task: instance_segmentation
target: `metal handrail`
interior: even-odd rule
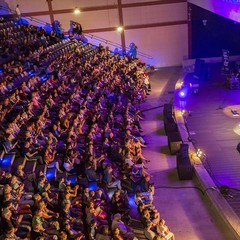
[[[83,30],[83,32],[84,36],[87,36],[91,38],[92,39],[94,39],[109,45],[120,48],[121,50],[122,48],[122,46],[121,45],[108,40],[94,35],[92,34],[86,33],[85,34]],[[139,51],[137,51],[137,54],[143,57],[150,59],[154,58],[153,57],[149,55]],[[126,47],[126,50],[130,50],[130,47]]]
[[[119,44],[108,40],[94,35],[92,34],[86,33],[85,34],[83,30],[83,32],[84,36],[88,36],[89,38],[94,39],[100,42],[110,45],[114,47],[116,47],[123,50],[121,45]],[[24,13],[23,16],[23,17],[30,20],[31,21],[33,21],[37,23],[48,25],[52,26],[53,25],[49,23],[34,17],[32,17],[24,16]],[[137,55],[148,59],[152,59],[153,57],[150,55],[144,53],[140,51],[137,51]],[[0,5],[0,9],[4,9],[11,13],[13,15],[15,15],[15,11],[10,9],[10,8]],[[126,47],[126,50],[129,51],[130,49],[130,47]]]

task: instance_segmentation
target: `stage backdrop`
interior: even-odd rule
[[[238,0],[188,0],[189,3],[192,3],[198,6],[215,13],[224,17],[235,21],[240,22],[240,1]]]
[[[222,50],[229,50],[231,55],[240,55],[240,23],[229,19],[193,4],[189,4],[189,8],[191,12],[191,23],[192,41],[191,39],[192,47],[192,58],[215,57],[222,57]],[[219,0],[220,6],[223,0]],[[237,4],[238,8],[240,5]]]

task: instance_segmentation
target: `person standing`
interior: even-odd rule
[[[15,10],[17,16],[17,20],[18,22],[19,23],[21,19],[21,12],[19,6],[19,4],[17,4]]]

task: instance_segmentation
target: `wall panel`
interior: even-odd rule
[[[43,27],[47,24],[43,24],[45,23],[43,22],[48,23],[52,22],[50,20],[50,16],[48,15],[43,15],[39,16],[36,17],[34,18],[33,19],[31,22],[31,18],[27,18],[28,23],[32,25],[36,25],[40,27]],[[37,22],[33,20],[36,18],[38,20],[40,20],[40,23],[39,21]]]
[[[158,5],[141,7],[125,8],[123,9],[124,23],[126,25],[150,24],[153,23],[166,22],[179,21],[186,20],[187,16],[187,4],[185,3],[180,3],[176,4],[170,4]]]
[[[3,3],[14,10],[18,2],[22,13],[27,13],[46,22],[50,22],[50,14],[53,14],[54,20],[59,20],[65,32],[69,31],[70,25],[70,20],[76,21],[82,25],[83,30],[107,40],[119,44],[123,44],[125,40],[127,47],[132,41],[138,46],[138,50],[153,57],[152,61],[145,58],[141,59],[154,66],[165,66],[180,65],[183,57],[187,55],[188,38],[187,31],[187,0],[122,0],[118,10],[118,0],[54,0],[49,2],[52,7],[53,12],[49,11],[47,0],[0,0]],[[119,24],[119,13],[123,12],[123,22],[126,27],[125,32],[125,39],[120,33],[113,31]],[[84,9],[80,15],[75,15],[72,10],[76,7]],[[90,37],[88,41],[98,45],[100,41]],[[107,44],[104,40],[103,45]],[[113,51],[115,48],[110,46]]]
[[[174,66],[181,65],[183,58],[187,57],[188,51],[188,47],[187,24],[179,25],[161,27],[141,29],[125,31],[126,40],[126,44],[128,47],[130,43],[133,42],[138,46],[138,50],[153,57],[153,59],[148,59],[139,57],[144,61],[151,65],[158,66]]]
[[[79,15],[75,15],[74,13],[70,14],[55,14],[54,17],[55,20],[59,20],[62,24],[62,26],[66,32],[67,29],[68,31],[70,20],[76,21],[82,25],[83,30],[104,28],[115,27],[118,25],[118,14],[117,10],[113,9],[112,10],[94,11],[87,12],[83,12]]]
[[[56,0],[52,2],[53,8],[54,10],[69,9],[77,7],[81,8],[90,7],[107,6],[111,5],[115,5],[117,4],[117,0],[100,0],[102,1],[96,0],[74,0],[60,1],[56,1]]]
[[[20,9],[22,13],[38,12],[43,11],[47,11],[48,9],[48,5],[47,1],[43,0],[38,0],[40,1],[34,0],[8,0],[3,1],[1,0],[0,3],[0,5],[6,6],[7,5],[11,10],[15,10],[16,5],[18,4],[20,5]]]
[[[98,46],[100,42],[102,46],[109,46],[109,47],[113,52],[117,47],[119,50],[119,46],[121,46],[121,37],[120,33],[119,33],[115,31],[110,31],[112,32],[104,32],[94,33],[93,36],[94,37],[88,36],[92,34],[86,34],[88,41],[88,42],[93,43],[93,44]],[[99,41],[98,38],[101,38],[107,40],[105,41]],[[112,44],[112,42],[115,45],[114,47]]]

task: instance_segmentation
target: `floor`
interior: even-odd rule
[[[199,190],[200,186],[196,179],[184,181],[179,181],[176,166],[176,156],[170,154],[167,143],[167,137],[165,134],[163,126],[163,117],[162,112],[164,103],[172,103],[173,100],[175,84],[182,72],[181,67],[175,67],[171,68],[162,68],[149,73],[152,86],[152,90],[147,102],[144,103],[143,107],[145,118],[142,124],[144,138],[149,146],[143,150],[144,155],[151,161],[148,165],[148,172],[152,175],[152,179],[155,184],[155,190],[154,204],[161,214],[161,218],[165,219],[167,224],[171,231],[175,234],[176,240],[207,240],[212,239],[214,240],[235,239],[222,222],[220,222],[211,208],[211,204]],[[201,93],[196,96],[196,103],[201,95]],[[213,108],[217,109],[222,102],[221,102]],[[202,110],[205,110],[204,105]]]

